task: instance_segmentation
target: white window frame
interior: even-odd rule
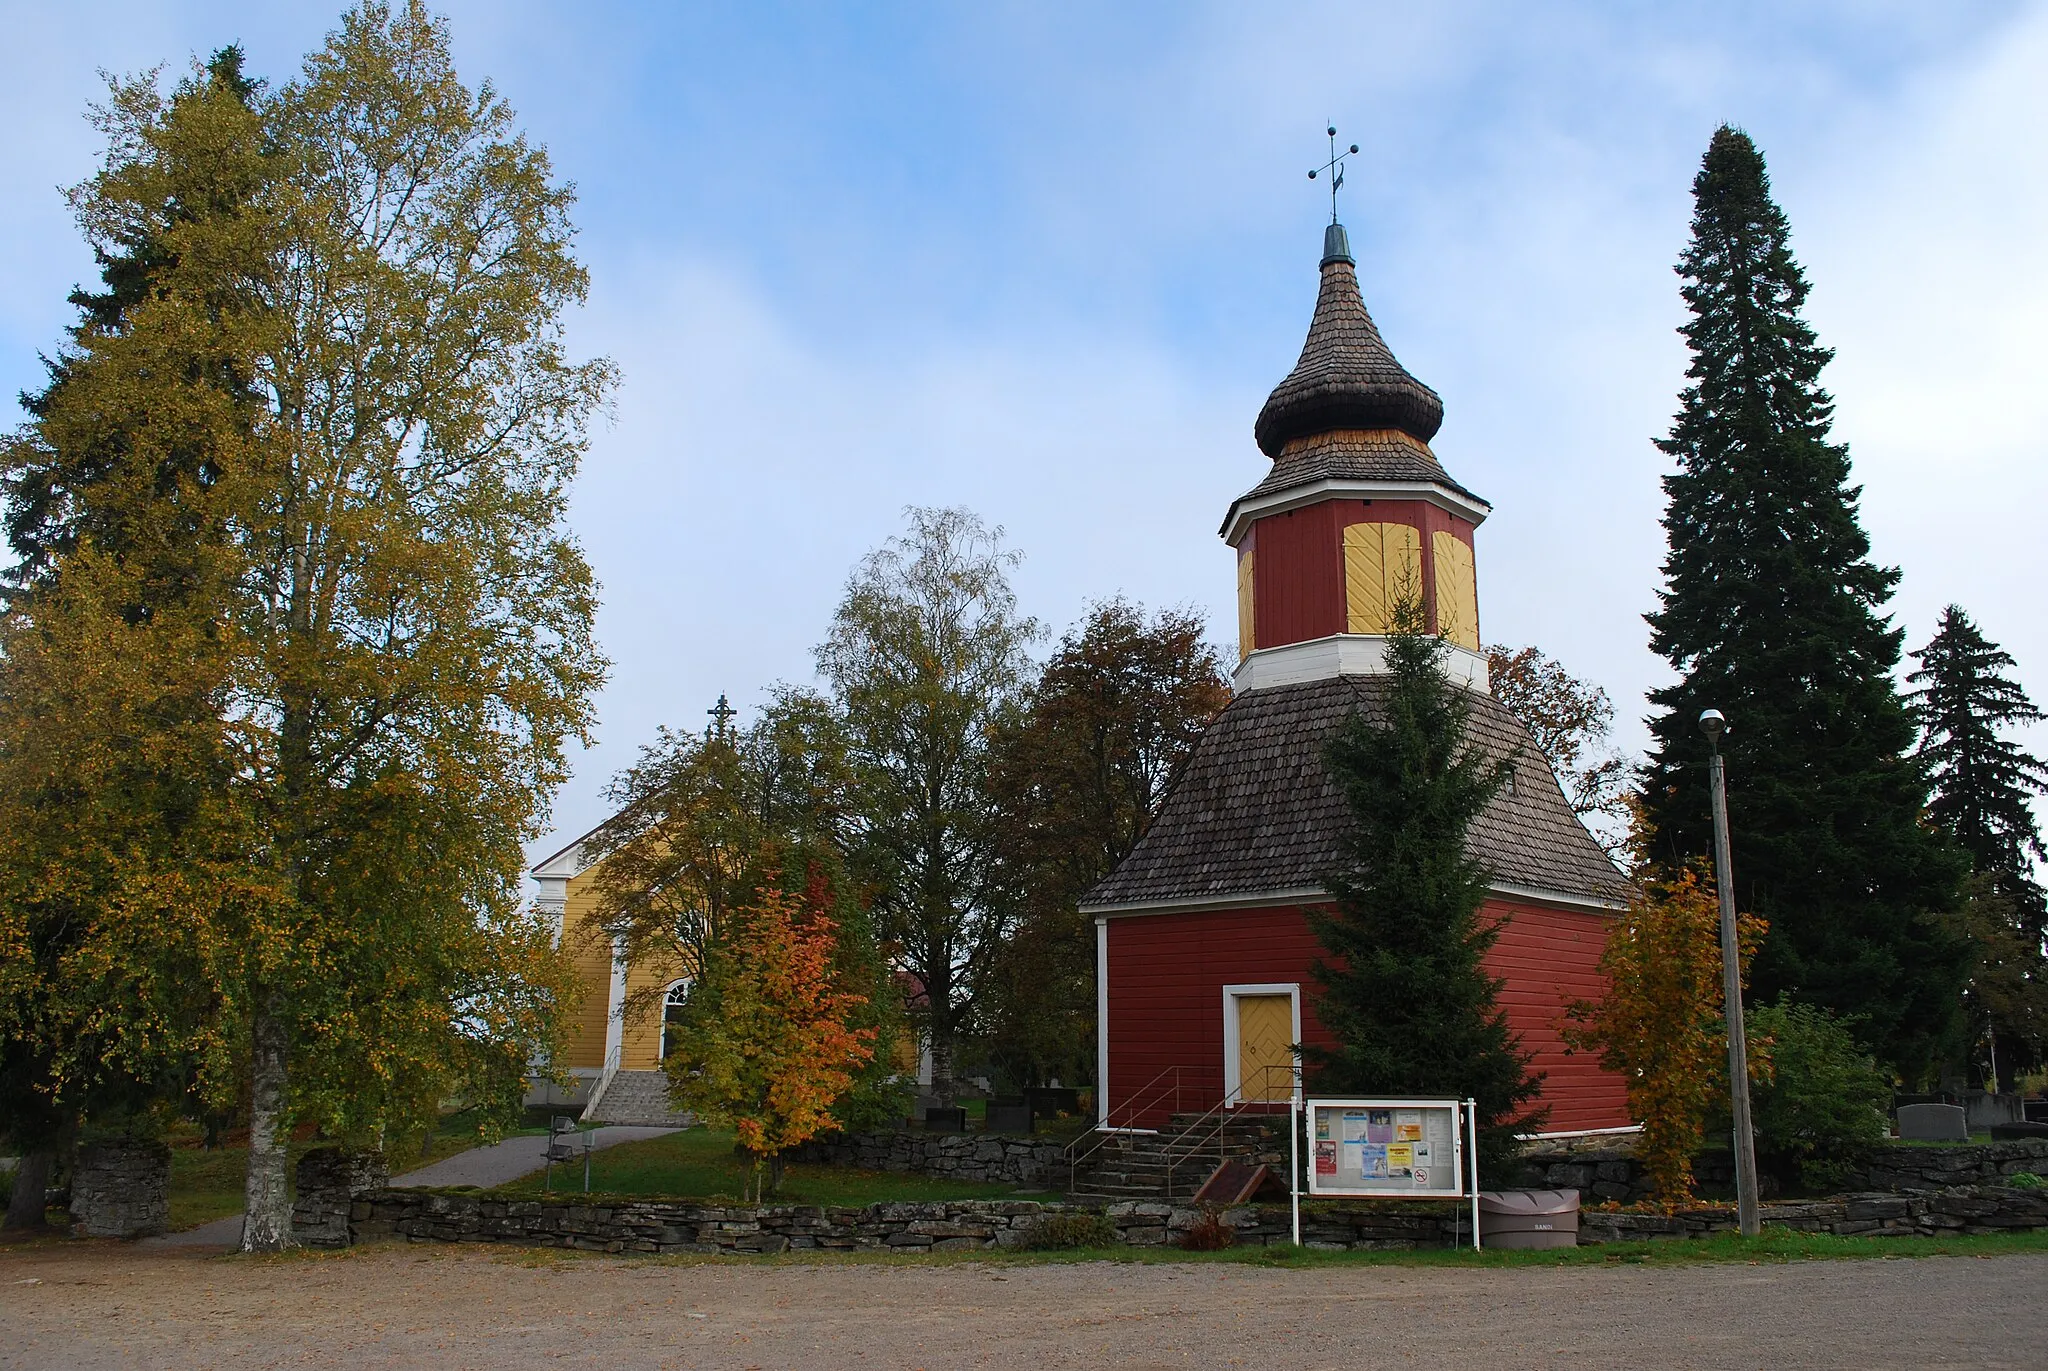
[[[669,997],[680,987],[694,986],[694,977],[678,977],[663,987],[660,1013],[657,1025],[656,1060],[658,1064],[665,1060],[666,1050],[667,1009],[669,1008]]]
[[[1235,983],[1222,986],[1223,1030],[1222,1045],[1226,1108],[1234,1108],[1243,1102],[1238,1097],[1242,1087],[1241,1068],[1238,1058],[1239,1032],[1238,998],[1246,996],[1265,996],[1285,994],[1290,998],[1292,1022],[1292,1042],[1298,1046],[1302,1040],[1300,983]],[[1301,1057],[1298,1049],[1293,1055],[1296,1072],[1295,1093],[1299,1094]]]

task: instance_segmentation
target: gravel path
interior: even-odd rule
[[[850,1371],[860,1368],[1295,1368],[1706,1368],[2041,1367],[2040,1291],[2048,1287],[2048,1255],[1815,1262],[1774,1265],[1533,1267],[1493,1270],[1357,1266],[1291,1271],[1220,1265],[765,1264],[730,1260],[678,1263],[393,1245],[336,1255],[254,1259],[70,1241],[0,1252],[0,1368],[229,1367],[475,1368],[543,1364],[625,1371],[661,1367]]]
[[[426,1188],[470,1185],[482,1188],[505,1184],[544,1168],[547,1135],[518,1135],[491,1146],[472,1149],[394,1178],[393,1186]],[[141,1247],[232,1248],[240,1243],[243,1216],[238,1214],[190,1229],[142,1240]],[[679,1130],[665,1127],[603,1126],[575,1136],[571,1143],[579,1150],[588,1136],[592,1150],[601,1150],[618,1144],[662,1136]],[[573,1187],[581,1184],[580,1161],[566,1164],[572,1173],[565,1184]]]

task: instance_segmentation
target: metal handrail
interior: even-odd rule
[[[1298,1096],[1301,1086],[1301,1066],[1296,1063],[1285,1065],[1269,1064],[1256,1069],[1252,1080],[1241,1080],[1238,1086],[1167,1142],[1165,1147],[1167,1168],[1166,1189],[1169,1201],[1174,1197],[1175,1174],[1182,1160],[1193,1160],[1213,1137],[1215,1144],[1215,1164],[1220,1167],[1225,1160],[1223,1140],[1228,1111],[1239,1105],[1251,1103],[1279,1103],[1264,1095],[1275,1073],[1284,1073],[1292,1095]],[[1255,1100],[1246,1099],[1246,1093],[1253,1084],[1259,1085],[1262,1098]]]
[[[605,1094],[621,1068],[623,1043],[611,1047],[606,1056],[600,1078],[579,1115],[579,1121],[593,1122],[593,1112],[600,1106]]]
[[[1068,1192],[1072,1194],[1080,1165],[1100,1150],[1121,1131],[1127,1130],[1129,1125],[1118,1126],[1115,1122],[1116,1107],[1106,1103],[1096,1127],[1073,1142],[1065,1149],[1069,1170]],[[1179,1113],[1182,1066],[1171,1066],[1163,1069],[1144,1085],[1124,1100],[1123,1109],[1126,1120],[1135,1118],[1162,1102],[1170,1089],[1173,1102],[1173,1113]],[[1107,1102],[1105,1083],[1098,1086]]]

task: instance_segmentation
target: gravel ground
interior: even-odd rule
[[[1544,1267],[1482,1270],[1353,1266],[1294,1271],[1211,1264],[899,1265],[640,1262],[465,1248],[383,1246],[335,1255],[253,1259],[65,1241],[0,1251],[0,1368],[223,1367],[479,1368],[544,1364],[635,1371],[639,1368],[1091,1368],[1672,1367],[2041,1367],[2040,1291],[2048,1287],[2048,1255],[1747,1265]]]

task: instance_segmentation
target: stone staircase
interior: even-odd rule
[[[1228,1116],[1177,1114],[1157,1133],[1129,1132],[1084,1135],[1073,1150],[1081,1156],[1068,1189],[1076,1198],[1168,1201],[1190,1198],[1224,1158],[1272,1165],[1284,1178],[1287,1159],[1287,1115],[1238,1114]]]
[[[600,1095],[583,1113],[584,1121],[606,1124],[686,1128],[695,1124],[694,1115],[673,1111],[668,1099],[668,1077],[659,1070],[621,1070],[614,1073]]]

